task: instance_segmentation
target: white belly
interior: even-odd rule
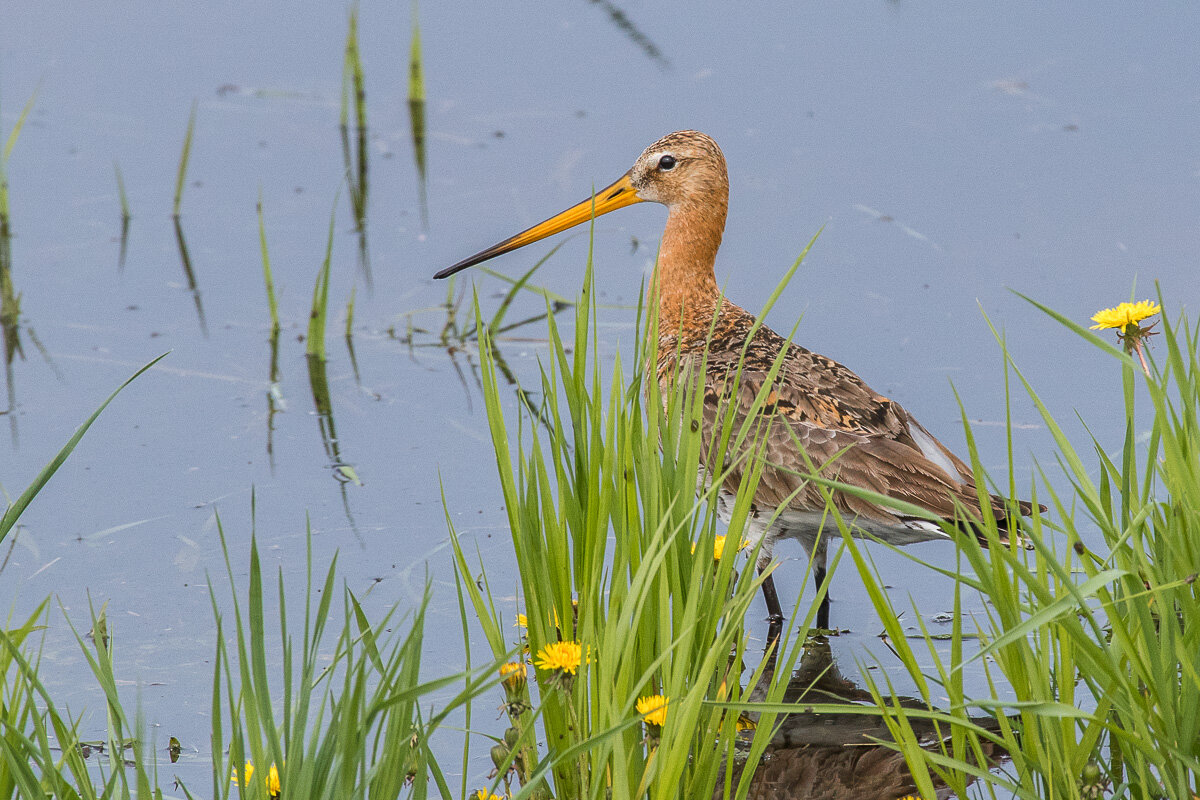
[[[818,564],[824,565],[828,538],[840,536],[837,522],[831,513],[786,509],[779,513],[773,508],[752,507],[748,517],[743,536],[751,547],[763,543],[759,553],[759,566],[765,566],[771,559],[775,543],[780,539],[794,539],[801,543],[810,557],[815,557]],[[861,517],[844,518],[853,536],[860,538],[877,538],[898,546],[927,541],[950,538],[937,524],[923,520],[911,520],[896,524],[885,523]],[[727,523],[731,517],[736,497],[727,491],[720,491],[717,498],[719,519]]]

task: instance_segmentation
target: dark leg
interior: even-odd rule
[[[769,575],[764,580],[762,588],[768,611],[768,620],[773,623],[781,623],[784,618],[773,579],[773,576]],[[763,570],[759,569],[760,575]]]
[[[828,593],[821,600],[817,613],[816,622],[816,627],[823,630],[830,630],[829,618],[830,608]],[[818,592],[825,586],[827,579],[827,572],[824,565],[814,565],[814,575],[815,585]]]
[[[780,638],[782,631],[782,623],[784,619],[772,575],[767,575],[763,581],[762,588],[768,611],[769,628],[767,641],[769,646]],[[763,568],[759,568],[759,572],[763,572]]]

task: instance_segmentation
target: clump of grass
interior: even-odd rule
[[[799,648],[790,637],[774,644],[785,656],[779,669],[765,675],[766,659],[758,663],[742,686],[742,666],[750,645],[743,618],[762,581],[739,549],[759,469],[742,484],[719,559],[713,559],[718,527],[712,489],[696,497],[701,448],[701,393],[688,391],[686,379],[664,397],[647,365],[656,333],[654,314],[640,323],[633,368],[627,375],[619,357],[607,377],[600,369],[590,264],[570,337],[561,333],[552,314],[548,315],[550,353],[542,375],[540,416],[530,412],[513,436],[506,421],[492,340],[476,304],[485,402],[518,567],[526,626],[520,642],[537,665],[531,677],[505,686],[509,729],[491,751],[498,770],[495,784],[524,786],[518,797],[677,797],[746,796],[755,767],[773,732],[776,711],[764,712],[755,731],[739,739],[736,713],[753,687],[768,701],[779,702]],[[484,573],[479,582],[463,581],[494,655],[504,657],[515,645]],[[748,761],[736,784],[723,768],[737,752]],[[472,573],[458,535],[453,536],[460,571]]]
[[[1035,514],[1028,524],[1032,555],[999,544],[994,520],[985,519],[990,547],[984,550],[969,536],[960,540],[961,571],[931,567],[955,580],[955,616],[948,659],[923,624],[924,646],[919,653],[898,631],[889,630],[890,642],[929,706],[921,711],[890,702],[890,682],[874,681],[875,698],[916,775],[938,773],[960,795],[973,775],[990,797],[1191,799],[1200,793],[1200,675],[1194,666],[1200,647],[1200,444],[1200,331],[1182,315],[1176,324],[1163,317],[1160,358],[1150,357],[1145,371],[1134,357],[1054,311],[1034,304],[1108,355],[1120,376],[1121,392],[1114,393],[1113,414],[1124,416],[1125,439],[1116,452],[1095,438],[1086,452],[1076,448],[1012,359],[998,334],[1008,374],[1015,374],[1053,436],[1069,492],[1040,470],[1030,491],[1051,507],[1050,515]],[[911,719],[934,714],[934,699],[948,695],[951,709],[938,717],[946,733],[939,752],[925,753],[918,748]],[[880,617],[891,627],[897,613],[860,547],[846,540]],[[994,697],[971,697],[963,682],[967,669],[981,671]],[[1011,763],[990,772],[980,754],[990,743],[1009,751]],[[984,599],[982,616],[968,623],[959,615],[963,592]],[[965,719],[971,707],[995,713],[999,732],[987,731]],[[984,478],[967,417],[963,414],[974,468]],[[971,633],[980,639],[977,651],[965,644]]]
[[[475,698],[496,684],[493,664],[462,672],[439,670],[435,678],[422,681],[422,653],[429,588],[404,625],[397,605],[376,622],[370,622],[356,595],[344,586],[339,593],[335,556],[322,578],[315,580],[310,534],[301,624],[290,616],[281,571],[274,597],[268,597],[268,586],[253,538],[249,550],[249,583],[244,591],[232,587],[234,571],[225,548],[233,608],[233,625],[228,627],[210,583],[218,631],[213,680],[212,712],[213,798],[224,798],[236,794],[229,775],[245,776],[247,763],[254,766],[252,778],[240,788],[241,797],[296,796],[312,798],[453,796],[444,768],[436,761],[429,741],[448,718],[469,708]],[[421,699],[433,692],[441,693],[435,712],[422,709]],[[267,615],[268,601],[279,605],[279,619],[271,624]],[[458,683],[462,688],[447,697],[444,691]],[[268,784],[273,766],[278,783]]]
[[[301,623],[290,617],[281,570],[276,596],[271,596],[253,536],[250,543],[248,586],[239,590],[221,522],[217,519],[232,598],[232,625],[227,624],[214,583],[209,584],[217,630],[211,702],[212,781],[204,797],[279,798],[454,797],[444,766],[435,759],[431,740],[455,715],[465,714],[469,724],[472,702],[497,684],[494,662],[460,672],[441,670],[433,679],[421,680],[428,588],[416,608],[402,615],[396,605],[372,623],[354,593],[344,586],[339,594],[336,556],[323,576],[314,574],[310,531]],[[39,676],[41,657],[29,644],[47,622],[48,599],[25,621],[0,632],[0,798],[60,798],[64,800],[101,800],[162,797],[155,747],[139,717],[133,722],[120,696],[115,654],[121,634],[110,626],[103,610],[91,609],[91,630],[85,637],[68,621],[104,700],[107,723],[104,740],[85,742],[78,735],[79,721],[61,708]],[[175,783],[187,798],[201,795],[177,777]],[[422,701],[437,692],[436,710],[422,708]],[[170,736],[170,753],[177,754],[184,744]],[[274,623],[266,610],[274,603],[280,608]]]
[[[119,701],[111,638],[101,633],[91,636],[92,648],[72,625],[72,631],[106,701],[107,737],[101,742],[83,742],[78,735],[79,720],[60,708],[39,675],[41,663],[40,652],[29,647],[32,634],[46,628],[48,599],[23,624],[0,631],[0,721],[3,725],[3,748],[0,752],[0,798],[61,798],[65,800],[96,800],[112,798],[149,797],[159,790],[142,723],[132,723]],[[92,631],[103,631],[106,622],[102,610],[99,615],[92,609]],[[92,767],[88,760],[91,753],[106,753],[108,758]]]

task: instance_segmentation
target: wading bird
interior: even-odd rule
[[[1032,514],[1032,505],[977,491],[972,471],[897,403],[877,393],[847,367],[784,339],[723,296],[713,271],[728,209],[728,179],[725,159],[714,139],[695,130],[672,132],[648,147],[624,176],[589,199],[435,274],[444,277],[620,208],[643,201],[662,203],[669,210],[650,293],[658,308],[657,377],[664,389],[690,366],[704,364],[704,463],[724,480],[717,497],[722,515],[727,519],[741,481],[753,465],[738,453],[710,460],[708,452],[732,403],[734,432],[748,423],[756,424],[765,464],[753,500],[746,534],[752,545],[762,540],[757,568],[767,568],[778,538],[799,540],[810,556],[818,592],[826,582],[827,538],[839,531],[827,509],[827,486],[808,479],[811,474],[919,507],[943,523],[901,512],[854,493],[832,489],[831,503],[856,535],[867,534],[896,545],[951,538],[946,529],[983,538],[981,495],[998,523],[1001,541],[1024,540],[1011,513]],[[766,575],[762,586],[774,631],[784,619],[771,574]],[[827,592],[815,618],[819,629],[830,627]],[[769,387],[775,361],[781,362]],[[746,447],[755,447],[755,437],[748,437]]]

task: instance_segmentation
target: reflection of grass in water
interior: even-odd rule
[[[208,332],[200,292],[181,223],[181,205],[194,134],[197,105],[193,102],[177,169],[177,175],[173,206],[173,218],[175,237],[189,291],[192,295],[202,333],[207,338]]]
[[[346,312],[346,320],[344,337],[349,357],[355,378],[356,383],[361,383],[361,379],[353,342],[353,331],[354,313],[356,293],[356,287],[354,287],[347,303]]]
[[[275,468],[273,445],[274,415],[285,409],[286,405],[282,396],[279,379],[279,342],[281,328],[263,216],[261,192],[257,206],[258,226],[263,273],[271,323],[269,340],[270,348],[269,379],[267,395],[268,404],[267,423],[268,427],[266,444],[270,467],[273,473]]]
[[[658,47],[629,17],[624,11],[608,0],[589,0],[589,2],[602,8],[608,15],[613,25],[623,32],[649,59],[656,62],[663,68],[670,66],[669,62]]]
[[[275,415],[280,412],[286,410],[286,402],[283,395],[279,378],[279,348],[280,336],[276,333],[269,338],[270,357],[269,362],[269,382],[266,394],[268,403],[267,416],[267,434],[266,445],[270,468],[274,474],[275,462],[274,458],[273,439]]]
[[[345,461],[340,451],[340,440],[337,433],[326,369],[326,360],[310,355],[305,357],[308,365],[309,380],[323,445],[329,465],[336,479],[342,484],[351,483],[361,486],[362,484],[353,466]],[[346,506],[347,517],[353,522],[347,504]],[[348,503],[348,497],[343,493],[344,504]]]
[[[409,311],[402,315],[403,331],[392,325],[387,331],[388,336],[400,342],[412,350],[426,348],[445,350],[458,376],[470,406],[471,392],[466,376],[468,371],[475,380],[477,388],[483,389],[478,374],[478,364],[473,360],[472,346],[478,342],[479,331],[474,317],[468,317],[466,323],[460,324],[461,307],[466,292],[456,292],[456,278],[448,280],[445,302],[438,305]],[[488,321],[485,329],[492,338],[492,352],[495,363],[509,385],[513,386],[522,405],[541,420],[543,413],[536,401],[537,394],[521,387],[501,353],[504,338],[572,307],[573,302],[543,287],[529,284],[529,278],[557,249],[558,245],[517,280],[485,268],[479,270],[510,284],[497,310]],[[546,310],[505,324],[506,314],[521,291],[534,293],[544,301]],[[436,321],[436,327],[425,327],[418,322],[422,317],[430,317]],[[460,353],[467,359],[467,373],[459,363]]]
[[[9,417],[10,432],[14,447],[18,445],[15,379],[12,364],[16,356],[25,357],[20,338],[20,295],[16,292],[12,277],[11,224],[7,177],[7,165],[24,124],[33,106],[37,94],[36,90],[22,110],[7,138],[0,154],[0,335],[3,339],[6,382],[7,408],[3,413]],[[37,345],[49,362],[48,356],[43,347]]]
[[[359,264],[369,289],[373,284],[367,240],[368,174],[368,131],[364,75],[357,37],[358,7],[356,3],[350,8],[343,66],[340,125],[344,166],[355,224],[355,229],[359,236]],[[352,106],[354,111],[354,146],[351,145],[350,126],[350,110]]]
[[[493,337],[514,331],[544,319],[573,305],[572,301],[541,286],[528,283],[531,277],[561,246],[560,242],[518,279],[482,267],[478,270],[510,284],[497,309],[487,321],[487,330]],[[388,330],[390,336],[413,348],[424,347],[444,348],[476,341],[480,337],[475,317],[471,315],[465,323],[460,324],[461,307],[465,294],[458,292],[456,278],[448,280],[445,301],[437,306],[409,311],[402,315],[404,330],[402,334],[394,327]],[[529,292],[541,297],[546,304],[547,311],[505,325],[504,321],[516,298],[522,292]],[[437,332],[417,324],[417,318],[432,315],[441,321]]]
[[[340,452],[340,444],[336,431],[330,392],[326,375],[326,365],[327,353],[325,340],[328,315],[328,303],[333,241],[335,226],[335,211],[331,210],[326,252],[315,284],[307,336],[306,351],[311,389],[316,409],[324,448],[335,477],[342,483],[351,482],[361,486],[361,482],[352,466],[344,461]],[[344,504],[348,500],[343,493]],[[348,504],[346,510],[349,518]]]
[[[412,35],[410,48],[408,95],[408,103],[410,114],[411,135],[418,178],[418,192],[421,217],[423,226],[428,228],[427,187],[425,139],[425,89],[424,85],[418,3],[414,0],[412,8]]]
[[[206,338],[208,334],[205,314],[203,309],[201,297],[183,230],[180,216],[173,217],[174,232],[189,292],[192,295],[200,327],[203,334]]]
[[[0,327],[3,331],[6,363],[10,365],[15,355],[19,354],[24,357],[20,344],[18,324],[20,316],[20,296],[16,293],[12,278],[11,223],[7,176],[7,168],[11,155],[36,98],[36,91],[27,102],[9,134],[0,155]],[[10,401],[9,413],[13,411],[13,405]],[[9,385],[11,391],[11,375]]]
[[[119,200],[121,208],[121,220],[118,270],[123,270],[126,258],[129,228],[132,219],[125,185],[119,164],[114,160],[114,168],[118,191]]]

